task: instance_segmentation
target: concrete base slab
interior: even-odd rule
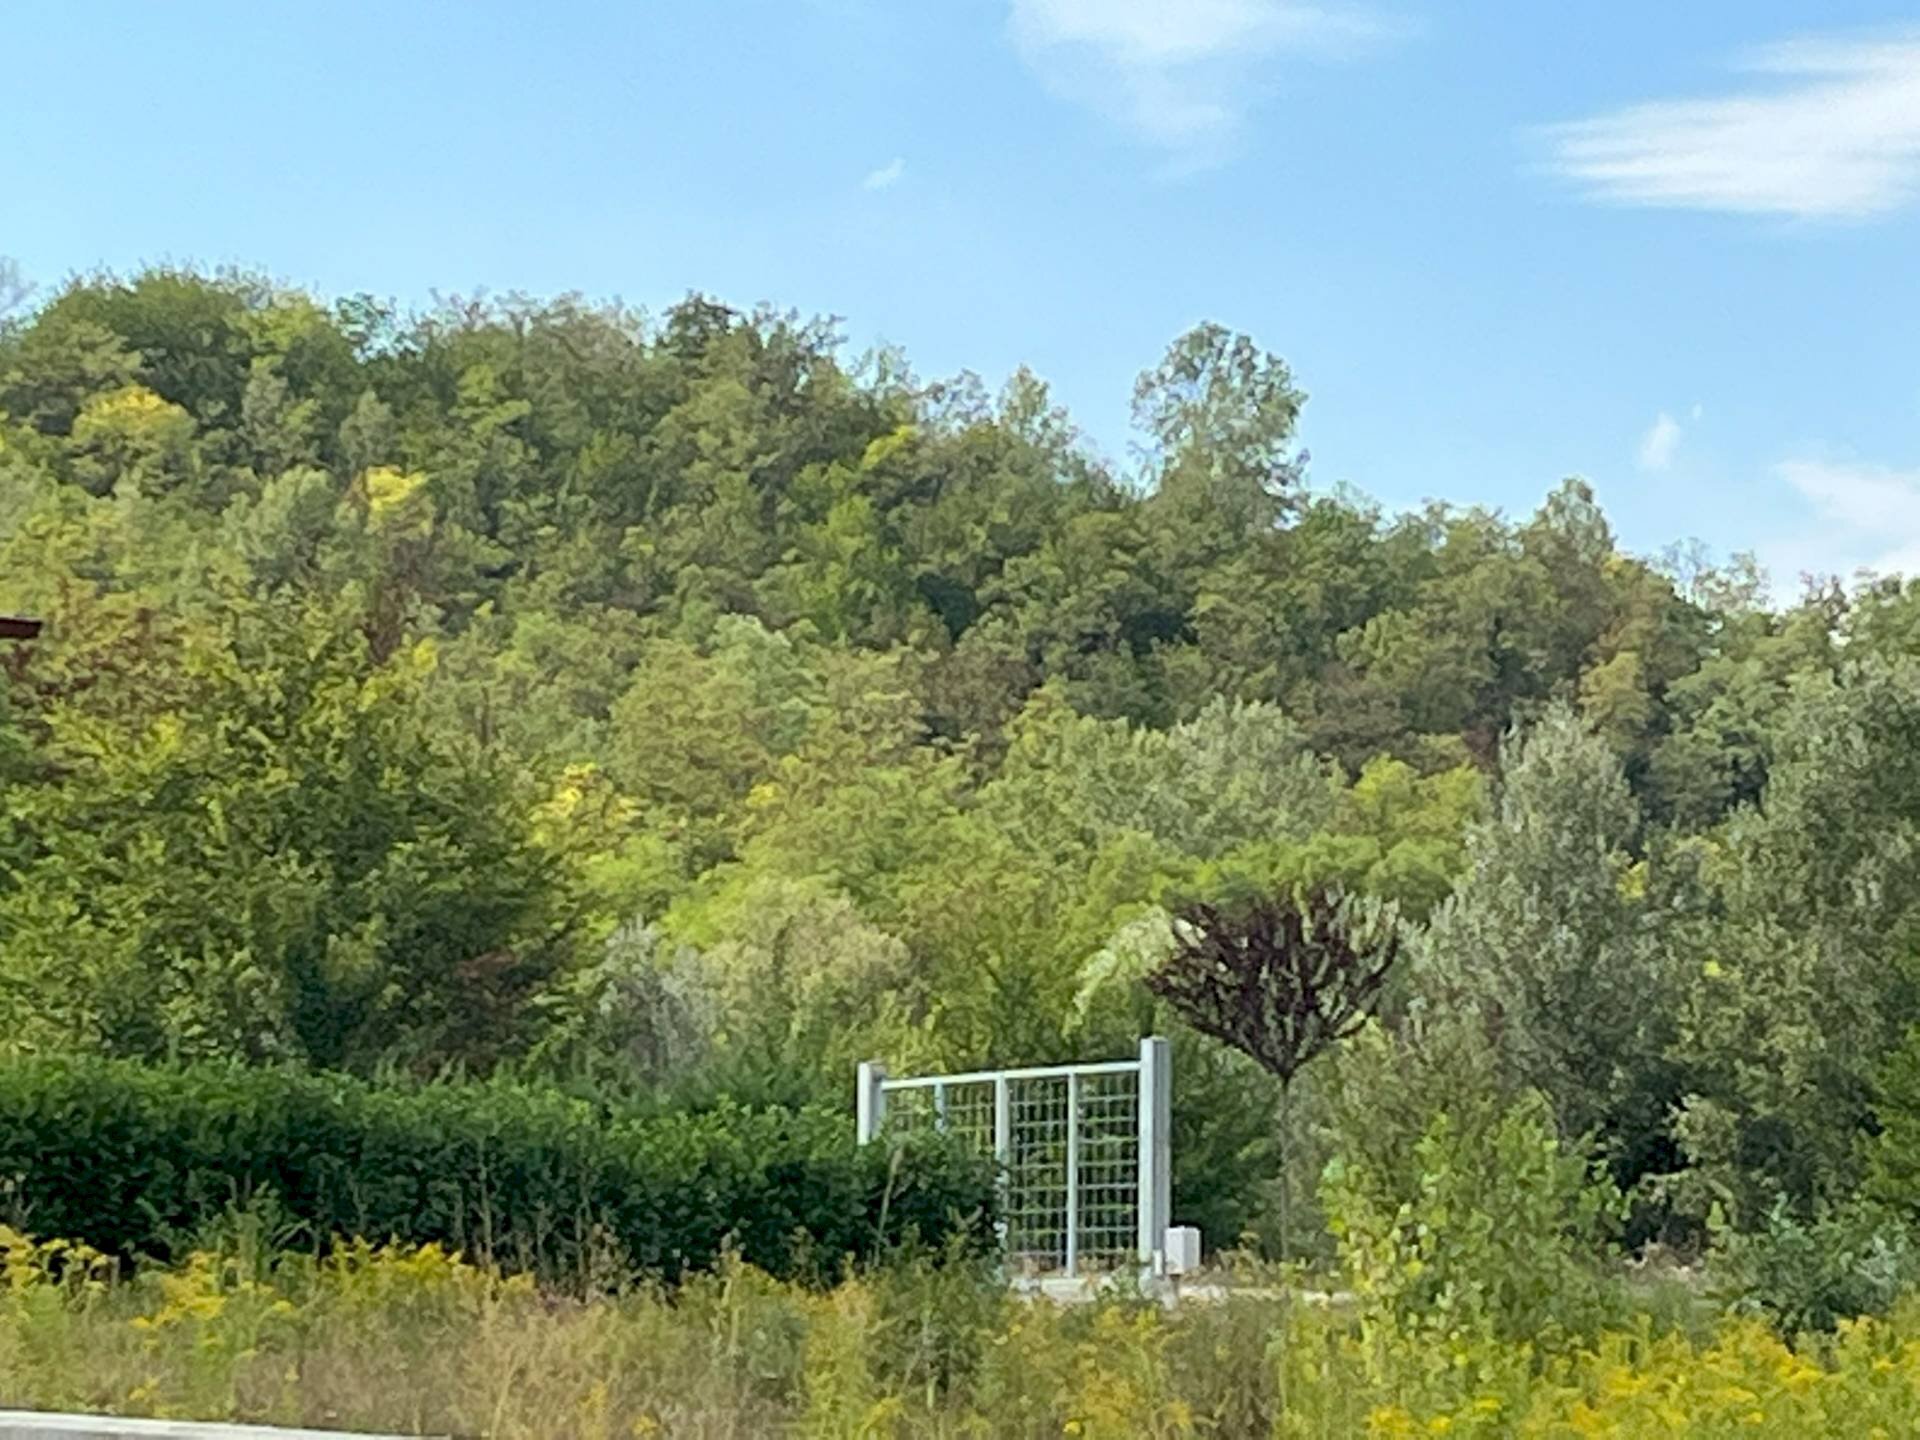
[[[21,1411],[0,1411],[0,1440],[120,1440],[407,1440],[397,1436],[370,1436],[363,1433],[187,1421],[136,1419],[107,1416]]]

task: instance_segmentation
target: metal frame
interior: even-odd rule
[[[1152,1278],[1166,1274],[1166,1235],[1170,1220],[1171,1055],[1168,1040],[1148,1036],[1135,1059],[893,1078],[878,1061],[858,1065],[856,1104],[858,1141],[869,1145],[886,1133],[928,1128],[956,1135],[993,1160],[1000,1174],[1003,1248],[1010,1264],[1076,1277],[1085,1269],[1117,1268],[1123,1257]]]

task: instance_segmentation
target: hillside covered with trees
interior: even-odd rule
[[[1313,484],[1293,434],[1306,396],[1279,357],[1210,324],[1178,338],[1136,388],[1139,457],[1117,466],[1088,448],[1039,378],[922,380],[895,353],[850,357],[829,325],[692,298],[655,318],[569,300],[448,303],[419,316],[233,277],[164,269],[78,279],[0,331],[0,612],[44,617],[44,638],[0,656],[0,1052],[276,1064],[376,1078],[497,1075],[652,1104],[845,1100],[857,1059],[952,1068],[1124,1054],[1148,1028],[1176,1036],[1177,1210],[1209,1236],[1310,1255],[1329,1241],[1310,1215],[1279,1236],[1270,1196],[1283,1161],[1350,1239],[1455,1161],[1457,1178],[1536,1135],[1578,1160],[1569,1186],[1618,1193],[1618,1238],[1767,1259],[1809,1232],[1823,1237],[1807,1306],[1864,1307],[1860,1286],[1896,1283],[1920,1189],[1920,588],[1822,582],[1779,604],[1749,566],[1622,554],[1585,484],[1562,482],[1524,519],[1440,504],[1404,516]],[[1375,1025],[1306,1073],[1281,1146],[1273,1082],[1243,1057],[1181,1026],[1143,984],[1186,905],[1327,888],[1396,903],[1406,939]]]

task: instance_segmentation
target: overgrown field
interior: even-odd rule
[[[1703,1336],[1641,1320],[1589,1342],[1546,1347],[1420,1334],[1276,1297],[1272,1289],[1176,1311],[1125,1297],[1067,1308],[1019,1300],[978,1272],[904,1261],[824,1291],[786,1284],[732,1262],[673,1293],[639,1291],[581,1302],[427,1248],[340,1247],[325,1258],[266,1258],[242,1244],[127,1279],[93,1251],[1,1233],[0,1404],[497,1437],[1060,1437],[1525,1435],[1903,1436],[1920,1426],[1920,1303],[1790,1348],[1758,1321],[1729,1321]]]

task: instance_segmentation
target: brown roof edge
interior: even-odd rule
[[[0,616],[0,639],[21,640],[31,640],[37,638],[41,632],[43,624],[40,620],[21,617]]]

